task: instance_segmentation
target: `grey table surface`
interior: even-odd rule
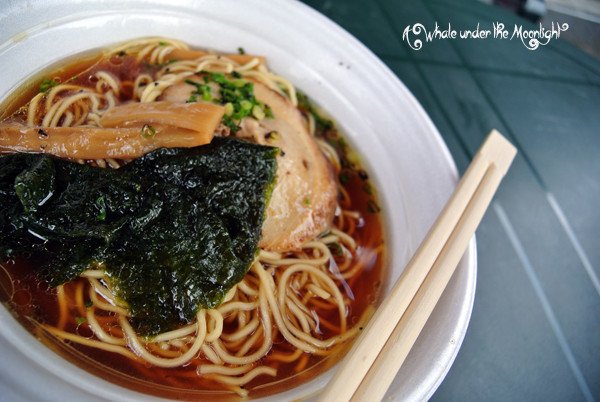
[[[425,108],[444,138],[460,170],[464,169],[489,130],[496,127],[518,147],[519,154],[477,233],[479,266],[475,304],[468,332],[454,365],[432,399],[442,401],[600,401],[600,159],[600,62],[559,39],[532,51],[517,40],[440,40],[424,43],[421,50],[413,50],[402,37],[404,28],[418,22],[431,29],[436,21],[443,27],[450,23],[458,29],[472,29],[478,24],[490,30],[494,22],[501,22],[511,29],[517,24],[531,30],[537,27],[502,9],[470,0],[365,1],[355,0],[307,0],[307,4],[329,17],[354,35],[383,60],[409,88]]]

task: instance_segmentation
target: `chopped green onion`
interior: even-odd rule
[[[250,116],[258,120],[260,120],[268,116],[272,116],[272,111],[262,103],[257,101],[254,95],[254,84],[243,79],[241,75],[237,71],[230,74],[235,78],[230,80],[222,73],[210,72],[202,70],[196,74],[202,74],[203,84],[187,79],[185,82],[196,87],[196,89],[191,95],[197,97],[191,98],[187,101],[195,101],[200,95],[205,102],[211,100],[215,103],[225,106],[224,116],[222,120],[223,124],[230,128],[235,133],[240,129],[239,124],[242,119]],[[211,81],[219,85],[217,98],[213,98],[212,92],[212,88],[208,85]]]
[[[142,127],[141,132],[142,137],[149,139],[149,138],[153,138],[156,134],[157,131],[153,126],[146,124]]]
[[[53,87],[58,85],[60,83],[59,82],[53,79],[44,79],[40,85],[39,90],[40,92],[44,93],[48,91]]]
[[[240,128],[238,124],[229,116],[224,116],[222,120],[223,124],[225,124],[227,127],[231,129],[232,133],[236,133]]]
[[[223,73],[209,73],[212,80],[213,81],[219,84],[226,85],[230,83],[229,80],[228,81]]]
[[[233,80],[232,82],[235,87],[240,88],[244,87],[244,86],[247,82],[243,79],[235,79],[237,80]]]
[[[261,104],[262,107],[265,113],[266,118],[274,118],[274,116],[272,110],[269,106],[265,104]]]
[[[208,101],[212,100],[212,93],[210,89],[210,87],[206,86],[202,88],[202,98],[204,101]]]
[[[265,134],[265,139],[268,141],[275,140],[279,139],[279,133],[276,131],[271,131]]]
[[[225,110],[224,113],[226,116],[230,116],[232,115],[234,111],[234,107],[232,103],[230,102],[228,102],[228,103],[224,105]]]
[[[245,111],[249,111],[251,110],[253,106],[252,102],[249,101],[244,99],[245,100],[241,100],[240,104],[241,110]]]
[[[252,114],[257,120],[261,120],[265,118],[265,114],[261,107],[257,105],[255,105],[252,109]]]
[[[201,84],[191,80],[187,79],[186,78],[185,83],[195,86],[196,90],[193,92],[187,102],[194,102],[198,100],[197,95],[201,96],[202,100],[209,101],[213,100],[211,87],[205,83],[206,84]]]

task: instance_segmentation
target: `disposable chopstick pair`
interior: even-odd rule
[[[495,130],[492,130],[460,181],[455,191],[388,296],[378,309],[340,365],[331,381],[319,397],[319,401],[377,401],[382,399],[432,312],[458,264],[495,193],[516,154],[516,148]]]

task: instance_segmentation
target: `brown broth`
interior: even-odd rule
[[[223,387],[195,374],[195,365],[170,369],[159,368],[136,362],[119,355],[69,342],[62,342],[39,330],[33,322],[55,325],[58,321],[59,315],[56,290],[52,289],[35,275],[35,269],[24,261],[16,259],[2,264],[7,273],[0,270],[0,299],[20,322],[45,344],[61,356],[87,371],[116,384],[142,392],[158,396],[177,399],[232,399],[233,393],[222,391]],[[373,211],[374,201],[373,189],[363,170],[356,163],[351,163],[342,155],[344,163],[345,187],[350,196],[351,204],[347,209],[358,211],[362,217],[362,224],[358,226],[354,235],[358,246],[355,260],[366,259],[365,267],[358,275],[350,279],[348,285],[354,296],[354,301],[348,308],[348,326],[352,327],[369,307],[378,304],[381,298],[382,285],[386,278],[384,252],[374,253],[375,248],[381,250],[383,243],[383,230],[379,214]],[[62,82],[69,80],[80,85],[94,87],[95,83],[90,77],[98,69],[112,72],[124,81],[132,81],[141,70],[152,74],[152,67],[139,65],[129,56],[97,63],[100,58],[97,54],[63,64],[46,71],[18,90],[2,105],[3,115],[12,120],[20,120],[24,118],[23,108],[35,93],[42,78],[52,77]],[[244,388],[251,390],[250,397],[266,396],[289,389],[309,380],[331,367],[347,349],[348,344],[326,357],[306,355],[291,363],[280,363],[269,359],[270,354],[277,352],[289,354],[295,350],[278,333],[271,351],[260,363],[277,368],[277,377],[259,376]],[[92,333],[86,324],[77,325],[77,313],[73,313],[65,329],[91,338]],[[339,324],[338,310],[322,311],[313,306],[320,316],[334,324]],[[338,132],[330,129],[319,133],[339,148],[340,138]],[[322,325],[323,338],[337,334]],[[82,286],[84,281],[78,280],[65,285],[65,287]],[[120,101],[127,101],[132,92],[125,91]],[[71,299],[69,309],[73,311],[78,309]],[[343,145],[346,156],[349,150]],[[303,364],[302,368],[298,367],[299,362]]]
[[[93,65],[98,62],[101,56],[97,51],[92,51],[81,54],[72,59],[54,64],[44,69],[34,76],[30,78],[16,89],[5,99],[0,104],[0,120],[5,120],[10,116],[19,115],[19,110],[25,105],[38,93],[41,82],[45,79],[52,79],[61,83],[65,82],[79,73],[86,70]]]

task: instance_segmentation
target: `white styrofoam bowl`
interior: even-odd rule
[[[0,12],[0,100],[38,70],[76,53],[143,36],[164,36],[180,39],[194,46],[233,52],[240,46],[250,53],[265,55],[271,68],[288,78],[333,116],[354,148],[358,150],[379,191],[385,224],[390,276],[395,280],[431,225],[456,184],[457,172],[446,146],[427,115],[409,91],[380,60],[358,41],[334,23],[303,4],[291,1],[229,0],[190,0],[174,2],[163,0],[45,0],[37,2],[5,0]],[[10,401],[41,400],[147,400],[152,398],[120,387],[92,375],[62,359],[24,330],[4,307],[0,309],[0,395]],[[390,400],[425,400],[431,396],[448,371],[463,340],[471,313],[475,290],[476,266],[476,247],[473,239],[446,291],[386,396]],[[266,399],[275,401],[305,398],[322,388],[334,369],[299,387]]]

